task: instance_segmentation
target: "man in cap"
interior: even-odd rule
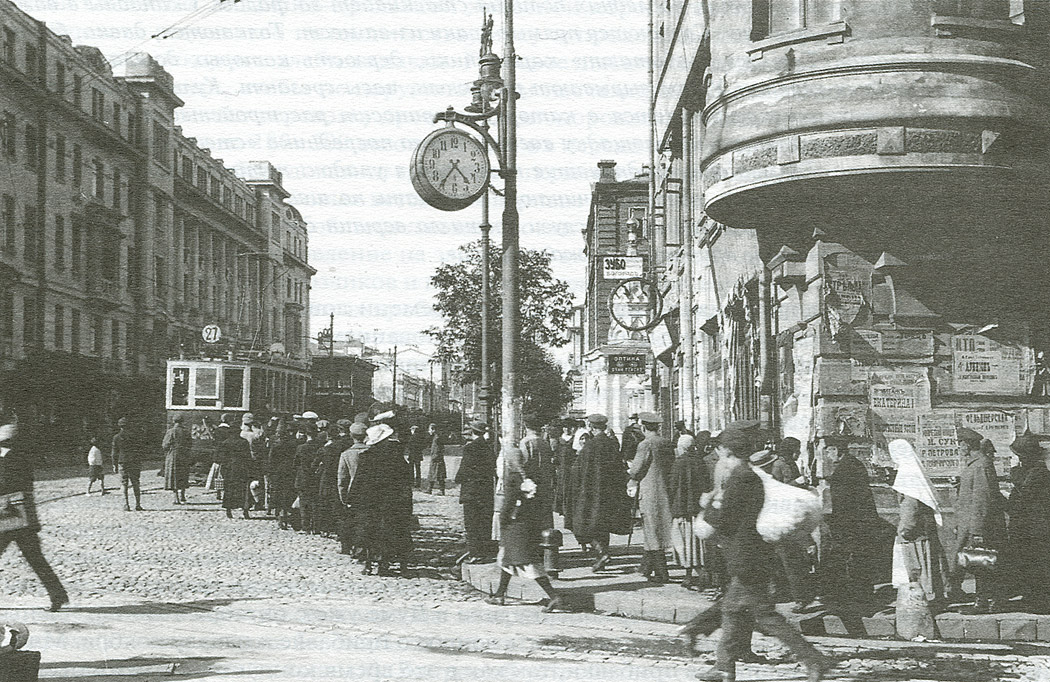
[[[317,439],[317,431],[315,420],[302,420],[300,424],[300,432],[304,437],[297,447],[294,462],[295,475],[294,482],[294,488],[299,501],[300,527],[300,533],[313,534],[318,531],[315,525],[315,510],[318,488],[318,482],[313,463],[321,444]]]
[[[482,420],[473,420],[463,432],[465,440],[461,462],[455,481],[460,487],[459,501],[462,506],[467,548],[467,562],[479,563],[491,560],[494,550],[492,538],[496,469],[496,455],[484,436],[488,425]]]
[[[659,435],[661,419],[657,414],[648,412],[640,415],[645,437],[638,445],[629,469],[629,478],[633,483],[629,489],[637,496],[643,524],[644,542],[643,572],[651,582],[666,583],[669,579],[666,562],[666,551],[673,547],[672,535],[673,521],[670,504],[670,482],[674,464],[674,450],[670,440]]]
[[[265,432],[253,413],[249,412],[242,415],[240,437],[249,443],[250,463],[248,469],[246,500],[249,508],[260,509],[264,503],[263,486],[266,457],[266,443]]]
[[[629,463],[634,459],[638,445],[645,438],[645,434],[639,422],[639,413],[633,413],[628,416],[629,422],[624,429],[621,440],[621,454],[625,462]]]
[[[1000,492],[994,464],[994,447],[977,432],[963,426],[956,431],[962,465],[958,479],[956,501],[954,506],[955,540],[948,557],[952,566],[950,599],[965,598],[961,587],[965,572],[958,564],[958,553],[966,547],[976,546],[1000,550],[1006,538],[1005,501]],[[974,572],[976,586],[973,609],[978,613],[991,613],[998,610],[1001,597],[1001,576],[992,576],[978,569]]]
[[[136,511],[143,510],[141,503],[140,478],[141,472],[141,457],[138,449],[129,444],[126,431],[127,420],[124,416],[117,420],[118,431],[112,438],[111,456],[113,460],[119,467],[123,493],[125,501],[124,508],[126,512],[131,510],[128,494],[130,486],[133,490]]]
[[[626,485],[627,479],[618,445],[606,432],[607,417],[600,414],[592,414],[586,419],[589,432],[574,464],[573,478],[576,483],[574,494],[572,531],[581,546],[593,545],[597,552],[597,557],[591,569],[597,571],[602,569],[610,562],[609,547],[609,534],[629,534],[632,524],[630,499],[627,494]]]
[[[821,654],[775,610],[769,595],[771,549],[758,533],[756,523],[764,501],[763,482],[746,464],[747,452],[738,448],[747,440],[728,430],[722,434],[720,447],[728,448],[728,456],[738,460],[729,475],[715,528],[722,539],[730,582],[721,602],[722,633],[717,649],[715,667],[696,675],[698,679],[716,682],[734,682],[736,662],[749,647],[752,631],[756,628],[768,636],[776,637],[789,647],[806,669],[808,682],[819,682],[830,665],[827,659]]]
[[[840,604],[853,605],[871,603],[874,586],[874,566],[877,562],[877,539],[881,521],[878,515],[865,466],[850,452],[848,438],[838,435],[823,436],[823,452],[825,465],[832,468],[828,481],[832,510],[826,517],[830,538],[821,567],[823,581],[828,597]]]
[[[337,476],[338,496],[345,509],[340,536],[342,554],[351,555],[356,544],[354,510],[351,500],[351,491],[358,467],[360,456],[369,447],[365,444],[367,429],[364,423],[354,421],[347,429],[351,439],[351,445],[340,454]]]

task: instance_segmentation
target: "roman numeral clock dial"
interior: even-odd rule
[[[449,126],[432,132],[422,141],[413,154],[410,172],[413,187],[425,202],[438,209],[449,211],[460,210],[472,204],[487,188],[490,170],[489,159],[482,142],[464,131]]]

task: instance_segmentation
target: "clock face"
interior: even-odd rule
[[[414,154],[411,171],[413,185],[423,200],[441,210],[459,210],[473,203],[487,189],[490,167],[487,153],[483,144],[470,134],[454,128],[443,128],[428,135],[419,146]]]
[[[661,297],[658,291],[648,282],[641,278],[632,278],[623,281],[611,292],[609,307],[612,318],[619,325],[630,332],[641,331],[652,328],[659,321],[662,305]]]

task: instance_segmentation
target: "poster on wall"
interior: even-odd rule
[[[958,394],[1023,395],[1028,392],[1034,370],[1034,355],[1030,349],[1000,344],[983,336],[972,334],[961,334],[952,337],[952,392]]]
[[[957,412],[959,424],[977,432],[992,443],[996,450],[995,463],[997,473],[1001,476],[1008,475],[1012,458],[1009,446],[1018,433],[1016,427],[1017,421],[1015,415],[1001,410],[984,410],[978,411]]]
[[[961,464],[958,446],[956,415],[954,409],[923,414],[919,418],[919,438],[917,453],[929,476],[934,477],[945,477],[958,475]]]
[[[899,438],[903,438],[914,445],[918,446],[918,416],[931,410],[930,385],[926,372],[916,371],[875,371],[870,375],[868,396],[872,422],[872,432],[878,442],[887,442]]]

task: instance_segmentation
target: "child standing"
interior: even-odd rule
[[[105,495],[106,491],[104,483],[104,479],[103,458],[101,450],[97,446],[98,441],[96,437],[90,438],[90,446],[88,454],[89,480],[87,494],[91,494],[93,484],[97,479],[100,483],[101,489],[101,495]]]

